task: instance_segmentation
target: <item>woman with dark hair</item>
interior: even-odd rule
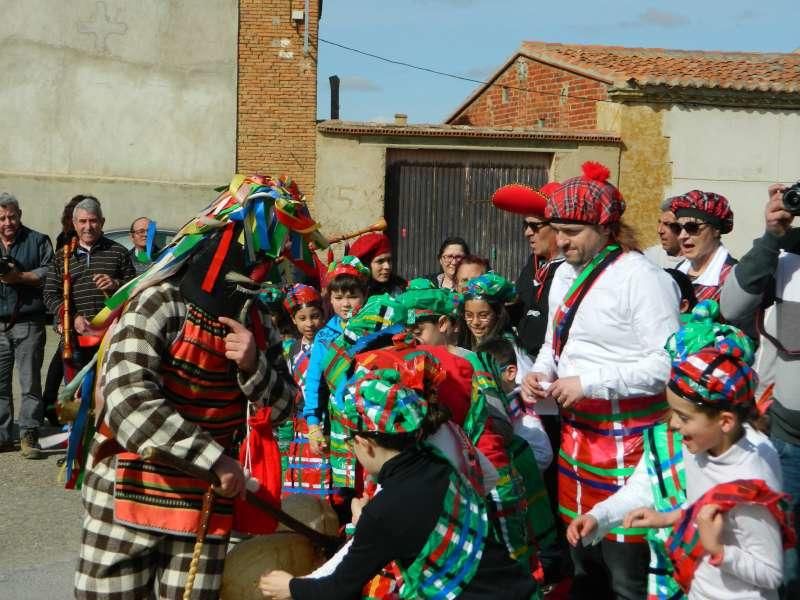
[[[438,260],[442,270],[440,273],[428,276],[427,278],[440,288],[444,288],[456,290],[458,286],[456,278],[456,272],[463,258],[471,253],[467,243],[462,237],[448,237],[441,244],[438,255]]]
[[[349,254],[358,258],[364,265],[370,269],[370,277],[368,285],[367,297],[386,293],[393,297],[403,292],[407,286],[406,280],[396,275],[394,271],[394,263],[391,242],[388,236],[380,232],[373,232],[360,236],[350,247]]]
[[[281,571],[273,571],[262,576],[259,586],[266,598],[323,598],[340,599],[360,597],[363,585],[393,560],[398,566],[402,576],[400,598],[489,598],[528,599],[536,593],[536,582],[508,556],[504,548],[489,538],[489,527],[482,483],[459,468],[427,439],[446,427],[447,413],[433,399],[408,386],[399,370],[385,369],[367,373],[350,385],[351,402],[346,404],[343,422],[350,433],[350,445],[363,468],[376,478],[382,489],[366,504],[354,502],[355,529],[352,546],[331,574],[320,578],[296,577]]]

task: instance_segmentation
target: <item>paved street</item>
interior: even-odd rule
[[[66,490],[56,480],[58,472],[57,459],[64,455],[64,451],[50,451],[44,460],[35,461],[22,459],[18,452],[0,453],[0,600],[65,600],[72,597],[71,583],[79,544],[81,511],[79,491]],[[42,377],[55,347],[55,336],[49,331]],[[46,428],[41,432],[45,435],[56,432],[55,428]],[[18,387],[14,385],[15,400],[18,396]]]

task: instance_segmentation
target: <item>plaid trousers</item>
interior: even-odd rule
[[[181,600],[195,542],[193,538],[169,535],[136,529],[113,522],[114,459],[110,458],[96,464],[88,471],[83,485],[82,498],[86,512],[84,520],[78,566],[74,579],[75,597],[81,600],[141,600],[148,599]],[[227,547],[227,539],[207,539],[204,544],[191,598],[195,600],[212,600],[218,598]]]

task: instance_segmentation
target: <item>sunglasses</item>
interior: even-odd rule
[[[549,226],[549,222],[544,221],[540,222],[536,222],[524,220],[523,223],[523,231],[524,231],[530,228],[535,235],[539,230],[546,226]]]
[[[686,231],[687,235],[694,236],[698,234],[704,226],[709,224],[702,222],[688,222],[681,224],[677,222],[667,224],[667,226],[674,235],[679,235],[682,230]]]

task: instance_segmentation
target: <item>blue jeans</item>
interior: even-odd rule
[[[10,330],[4,332],[0,331],[0,443],[11,441],[12,436],[14,411],[12,393],[12,375],[16,367],[21,390],[21,399],[19,415],[19,426],[21,435],[27,431],[37,431],[42,417],[42,404],[40,372],[43,361],[45,338],[44,324],[30,321],[15,324]]]
[[[779,454],[783,476],[783,491],[791,495],[789,506],[790,513],[794,516],[794,528],[800,539],[800,445],[791,443],[772,437],[771,441]],[[794,547],[787,550],[784,555],[784,588],[782,598],[789,599],[800,598],[800,543],[796,543]]]

